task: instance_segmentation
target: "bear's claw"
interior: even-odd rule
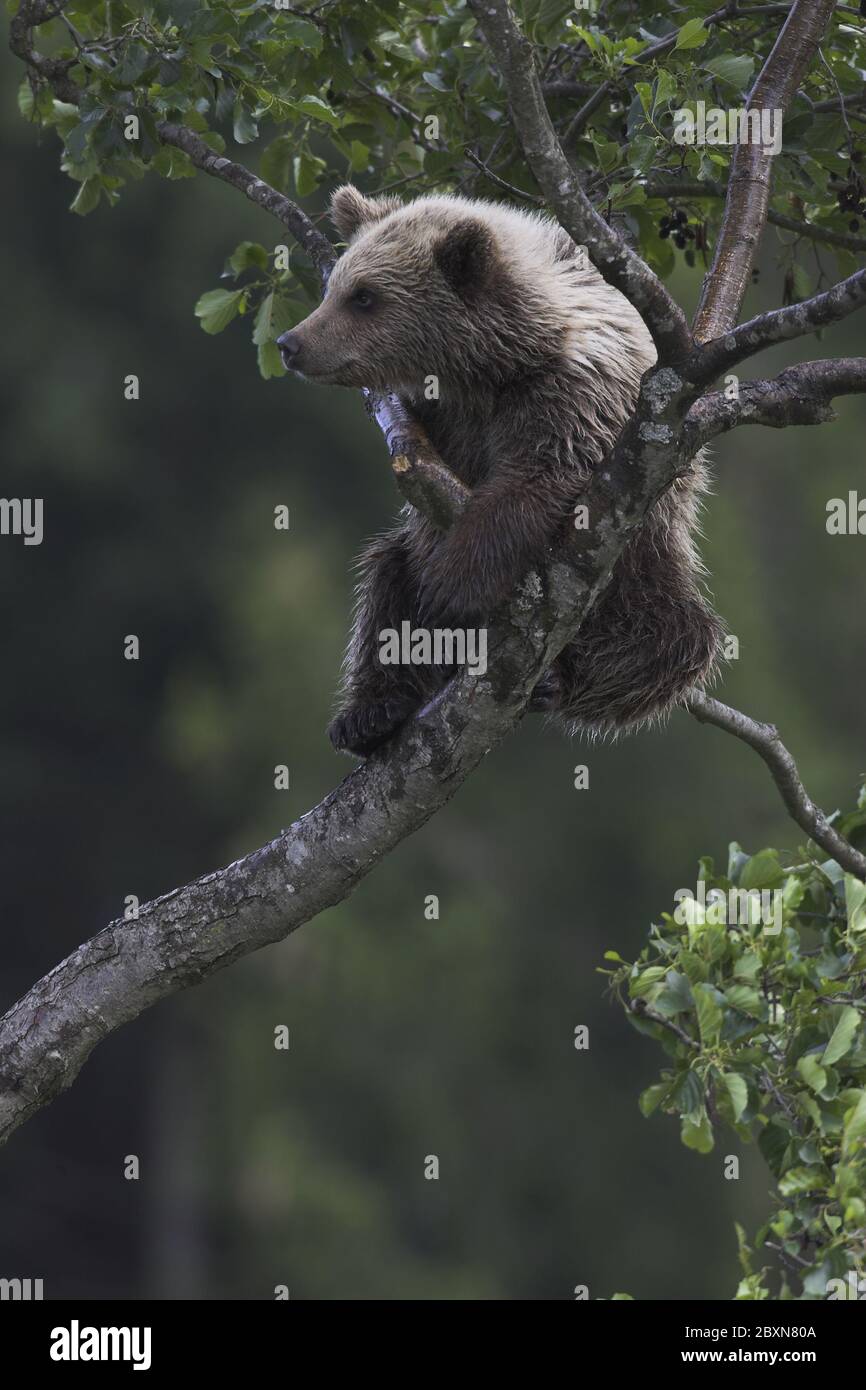
[[[386,741],[406,719],[407,713],[404,708],[391,701],[381,701],[373,704],[351,707],[337,715],[328,727],[328,735],[335,750],[365,756]]]
[[[559,671],[554,667],[550,667],[538,682],[535,687],[527,707],[529,712],[545,713],[554,711],[559,708],[562,702],[562,683]]]

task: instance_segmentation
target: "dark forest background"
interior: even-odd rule
[[[741,745],[678,714],[667,727],[607,746],[572,743],[530,718],[429,825],[376,870],[351,898],[284,942],[154,1009],[98,1049],[72,1090],[27,1125],[0,1154],[0,1276],[44,1278],[46,1297],[269,1298],[281,1283],[298,1299],[568,1299],[585,1282],[592,1297],[731,1298],[738,1279],[734,1219],[753,1229],[768,1205],[768,1173],[756,1148],[741,1149],[741,1181],[721,1176],[730,1137],[708,1158],[682,1149],[673,1119],[640,1117],[636,1096],[657,1075],[659,1055],[604,997],[603,951],[636,954],[649,924],[695,876],[698,855],[799,843],[761,763]],[[74,189],[58,172],[56,140],[21,121],[14,106],[19,75],[4,58],[0,143],[8,174],[3,224],[2,495],[45,498],[45,543],[0,539],[3,662],[0,781],[0,1011],[136,894],[142,902],[254,848],[315,803],[347,769],[325,737],[350,609],[353,555],[399,506],[380,439],[354,394],[259,378],[246,324],[206,338],[191,312],[240,238],[282,241],[278,225],[224,186],[148,179],[84,221],[66,210]],[[863,402],[841,401],[839,423],[819,430],[742,430],[720,442],[704,545],[716,602],[742,646],[724,681],[723,699],[779,724],[813,796],[828,809],[851,802],[866,764],[863,621],[864,538],[827,536],[825,502],[863,484]],[[864,350],[856,318],[826,337],[760,359],[756,375],[800,357]],[[771,239],[749,312],[780,301]],[[140,635],[141,661],[123,660],[125,634]],[[141,401],[123,399],[125,374],[141,377]],[[589,763],[590,791],[573,790],[575,764]],[[276,763],[290,765],[291,790],[273,790]],[[291,531],[273,530],[276,504],[291,507]],[[590,1025],[590,1051],[574,1051],[575,1025]],[[275,1025],[291,1028],[290,1052],[274,1051]],[[425,1155],[439,1155],[440,1181],[424,1180]],[[140,1181],[123,1179],[128,1154],[141,1159]],[[442,916],[425,921],[424,898],[436,893]],[[690,302],[698,282],[682,278],[677,289]]]

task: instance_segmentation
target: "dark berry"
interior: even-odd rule
[[[860,225],[858,218],[853,218],[849,223],[849,227],[852,232],[858,232]]]
[[[670,228],[665,226],[661,226],[659,230],[659,239],[668,239],[670,235]]]
[[[679,249],[683,249],[686,247],[687,243],[685,236],[678,232],[674,239],[676,245]]]
[[[693,249],[690,248],[685,251],[685,262],[690,267],[694,267],[695,263],[695,254]]]

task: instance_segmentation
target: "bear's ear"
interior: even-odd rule
[[[330,213],[332,221],[342,239],[347,242],[363,227],[378,221],[402,206],[399,199],[394,196],[386,196],[375,198],[368,198],[351,184],[346,184],[337,189],[332,195],[330,203]]]
[[[466,217],[452,225],[434,248],[435,262],[450,285],[462,298],[469,299],[483,287],[489,278],[494,264],[494,247],[492,234],[487,226],[479,220]]]

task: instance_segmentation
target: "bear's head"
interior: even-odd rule
[[[404,205],[392,197],[369,198],[348,184],[336,190],[331,203],[332,219],[348,248],[334,266],[323,301],[312,314],[278,340],[286,367],[306,379],[323,384],[410,391],[422,389],[431,376],[455,384],[484,380],[487,385],[508,379],[534,353],[532,324],[538,322],[531,286],[520,285],[484,205],[446,196],[426,198]]]

